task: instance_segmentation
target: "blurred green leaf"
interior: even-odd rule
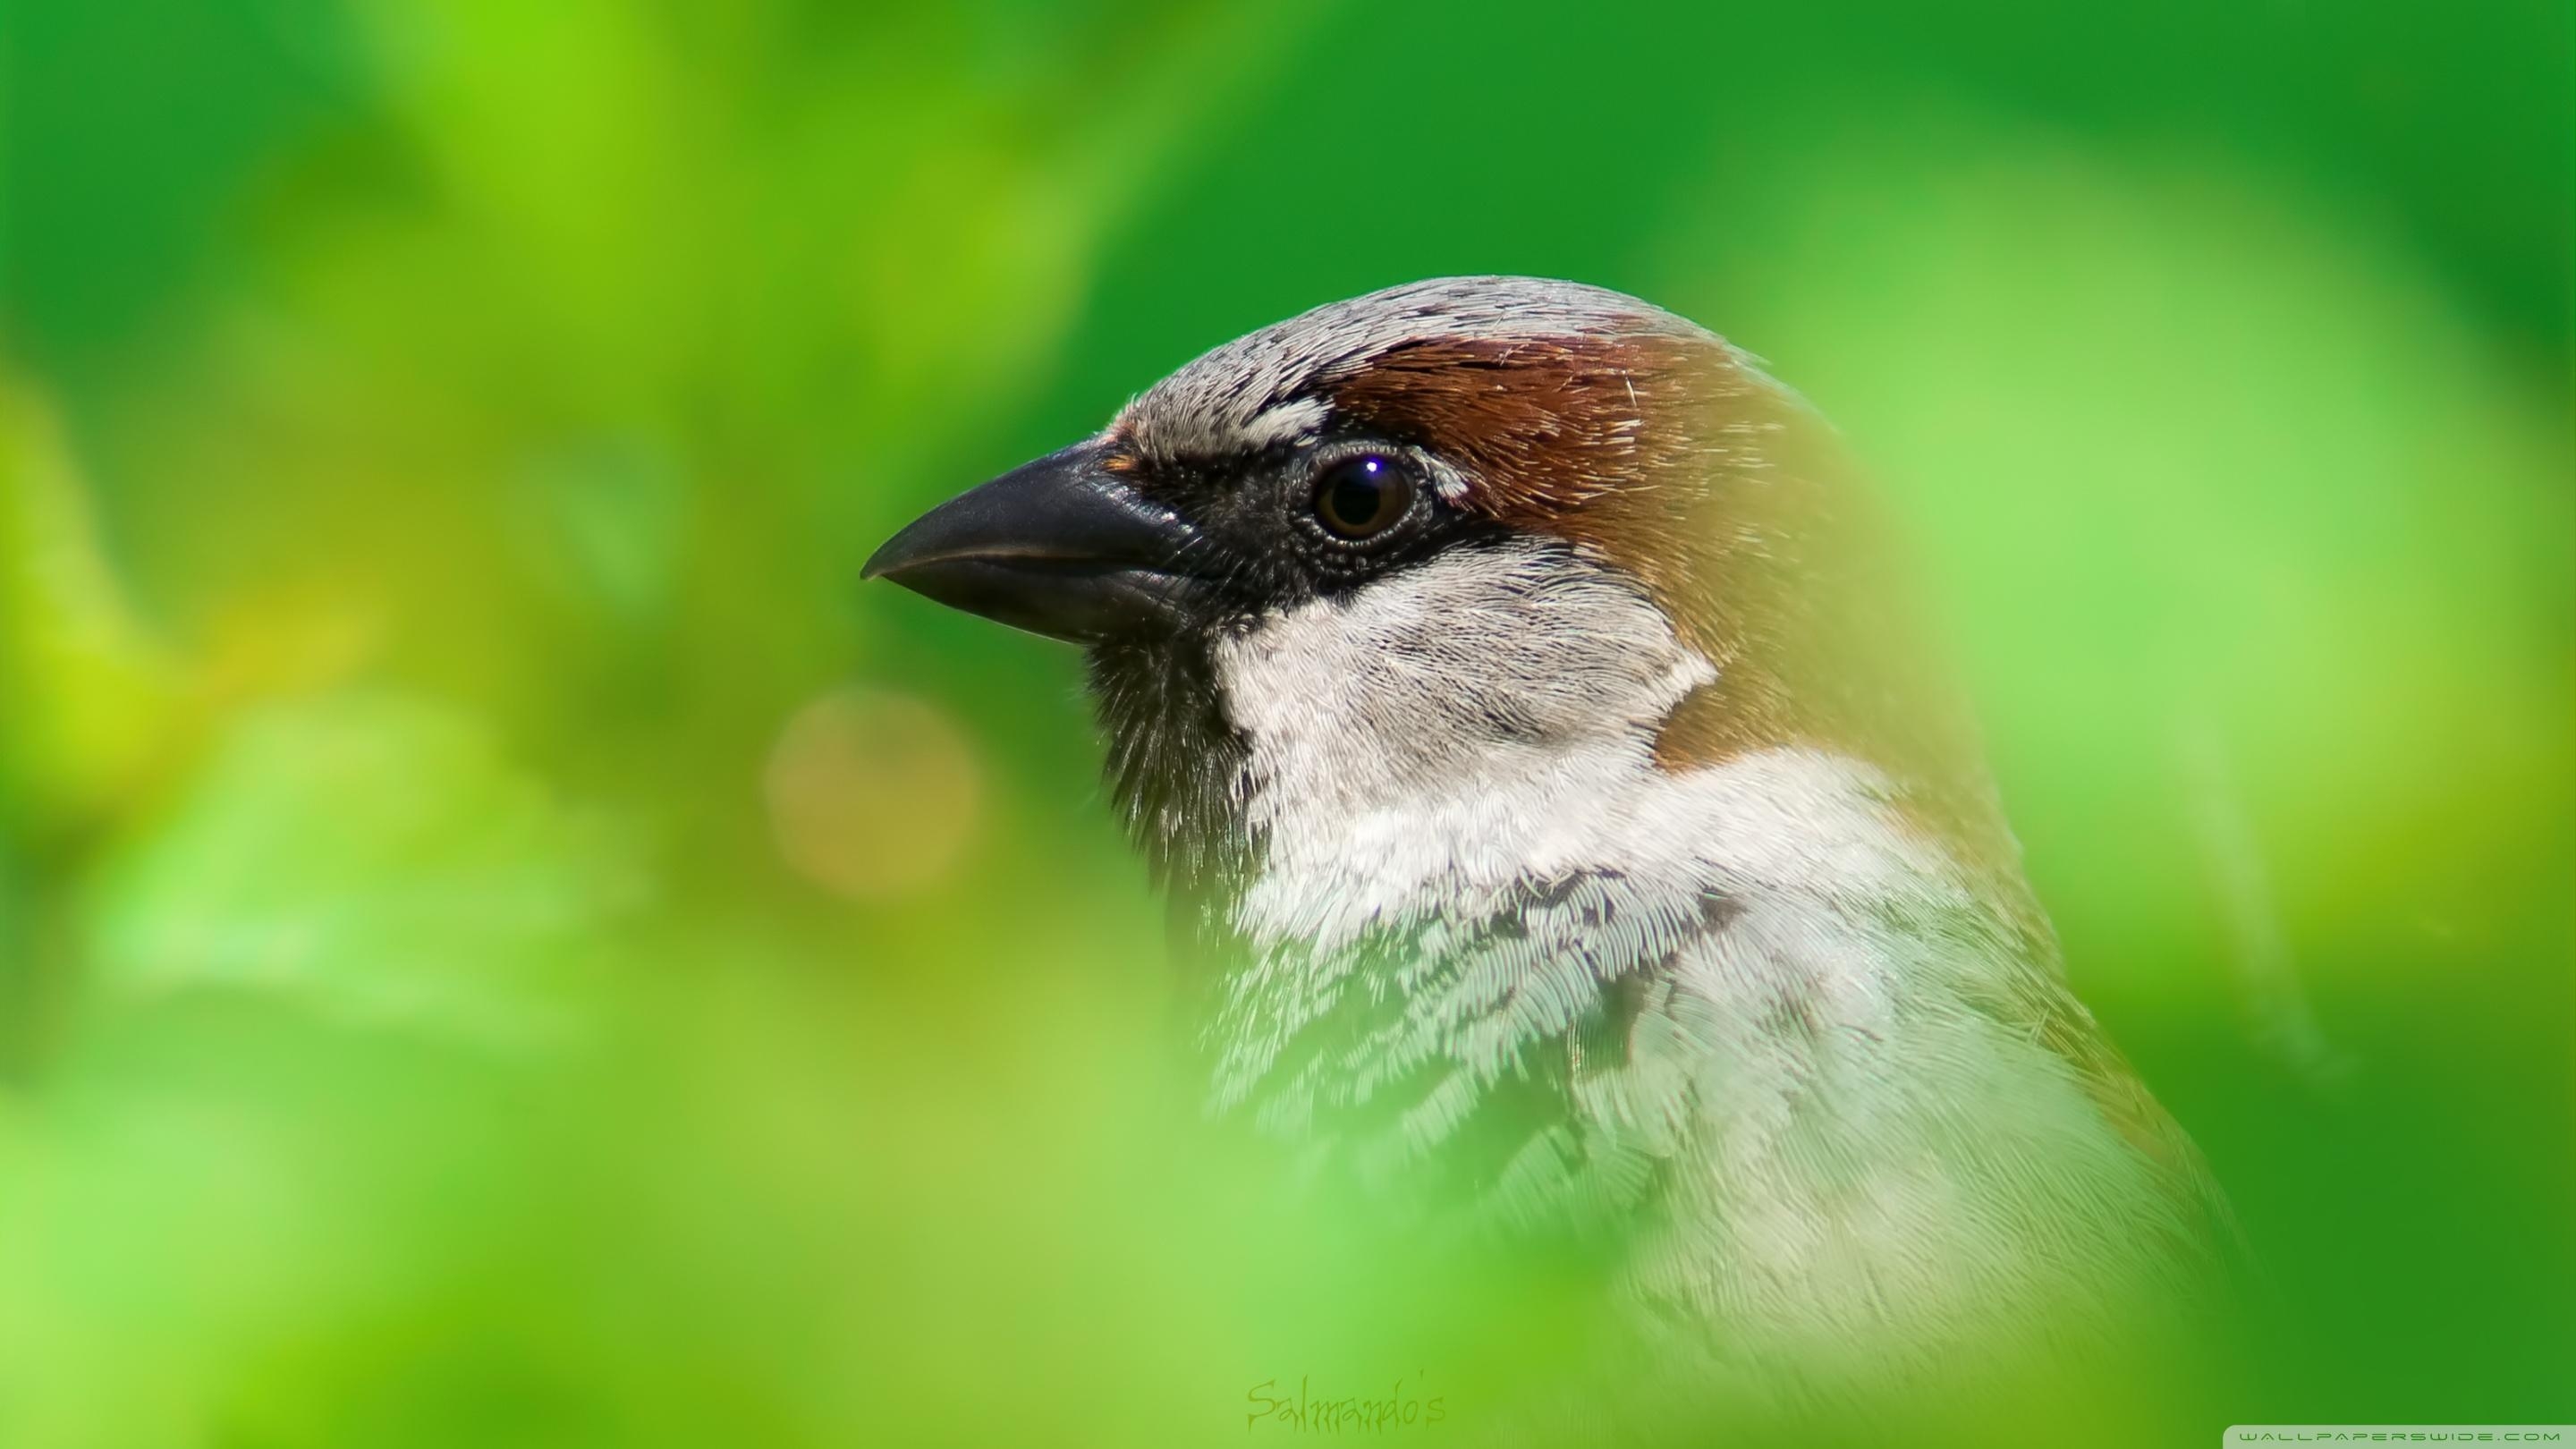
[[[630,848],[600,820],[565,809],[543,786],[506,768],[485,731],[455,711],[416,699],[363,691],[257,708],[228,727],[198,777],[153,828],[102,870],[89,903],[89,958],[99,989],[123,998],[212,989],[258,992],[352,1021],[512,1040],[555,1034],[570,1024],[564,992],[602,965],[606,930],[640,887]]]
[[[132,790],[157,753],[171,748],[183,720],[178,669],[137,618],[102,547],[88,496],[71,463],[56,417],[30,391],[0,382],[0,696],[8,721],[0,731],[0,841],[41,837],[81,822]]]

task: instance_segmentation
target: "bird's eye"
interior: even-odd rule
[[[1372,454],[1345,459],[1326,468],[1318,480],[1314,506],[1317,517],[1332,534],[1350,541],[1365,540],[1386,532],[1406,516],[1413,502],[1414,488],[1407,471],[1384,456]]]

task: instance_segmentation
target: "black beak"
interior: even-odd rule
[[[938,602],[1047,637],[1083,644],[1175,624],[1194,585],[1177,563],[1198,535],[1174,510],[1154,504],[1100,465],[1103,447],[1093,440],[1031,462],[936,507],[901,530],[877,550],[862,569],[862,578],[885,577]]]

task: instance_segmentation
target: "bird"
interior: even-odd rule
[[[890,537],[861,570],[949,606],[1081,647],[1106,749],[1107,796],[1211,965],[1196,994],[1210,1109],[1506,1240],[1610,1242],[1606,1290],[1662,1362],[1791,1395],[1866,1386],[1901,1395],[1968,1362],[2114,1342],[2155,1305],[2199,1301],[2225,1259],[2231,1217],[2202,1157],[2076,996],[1997,799],[1974,724],[1913,598],[1901,551],[1842,439],[1810,403],[1717,333],[1630,295],[1572,282],[1481,275],[1417,282],[1322,306],[1216,347],[1138,394],[1098,433],[937,506]]]

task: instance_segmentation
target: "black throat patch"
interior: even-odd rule
[[[1236,787],[1249,754],[1249,744],[1225,717],[1208,641],[1191,633],[1154,639],[1114,642],[1089,651],[1089,682],[1108,747],[1104,769],[1113,804],[1160,886],[1187,903],[1229,897],[1247,882],[1258,856]]]

